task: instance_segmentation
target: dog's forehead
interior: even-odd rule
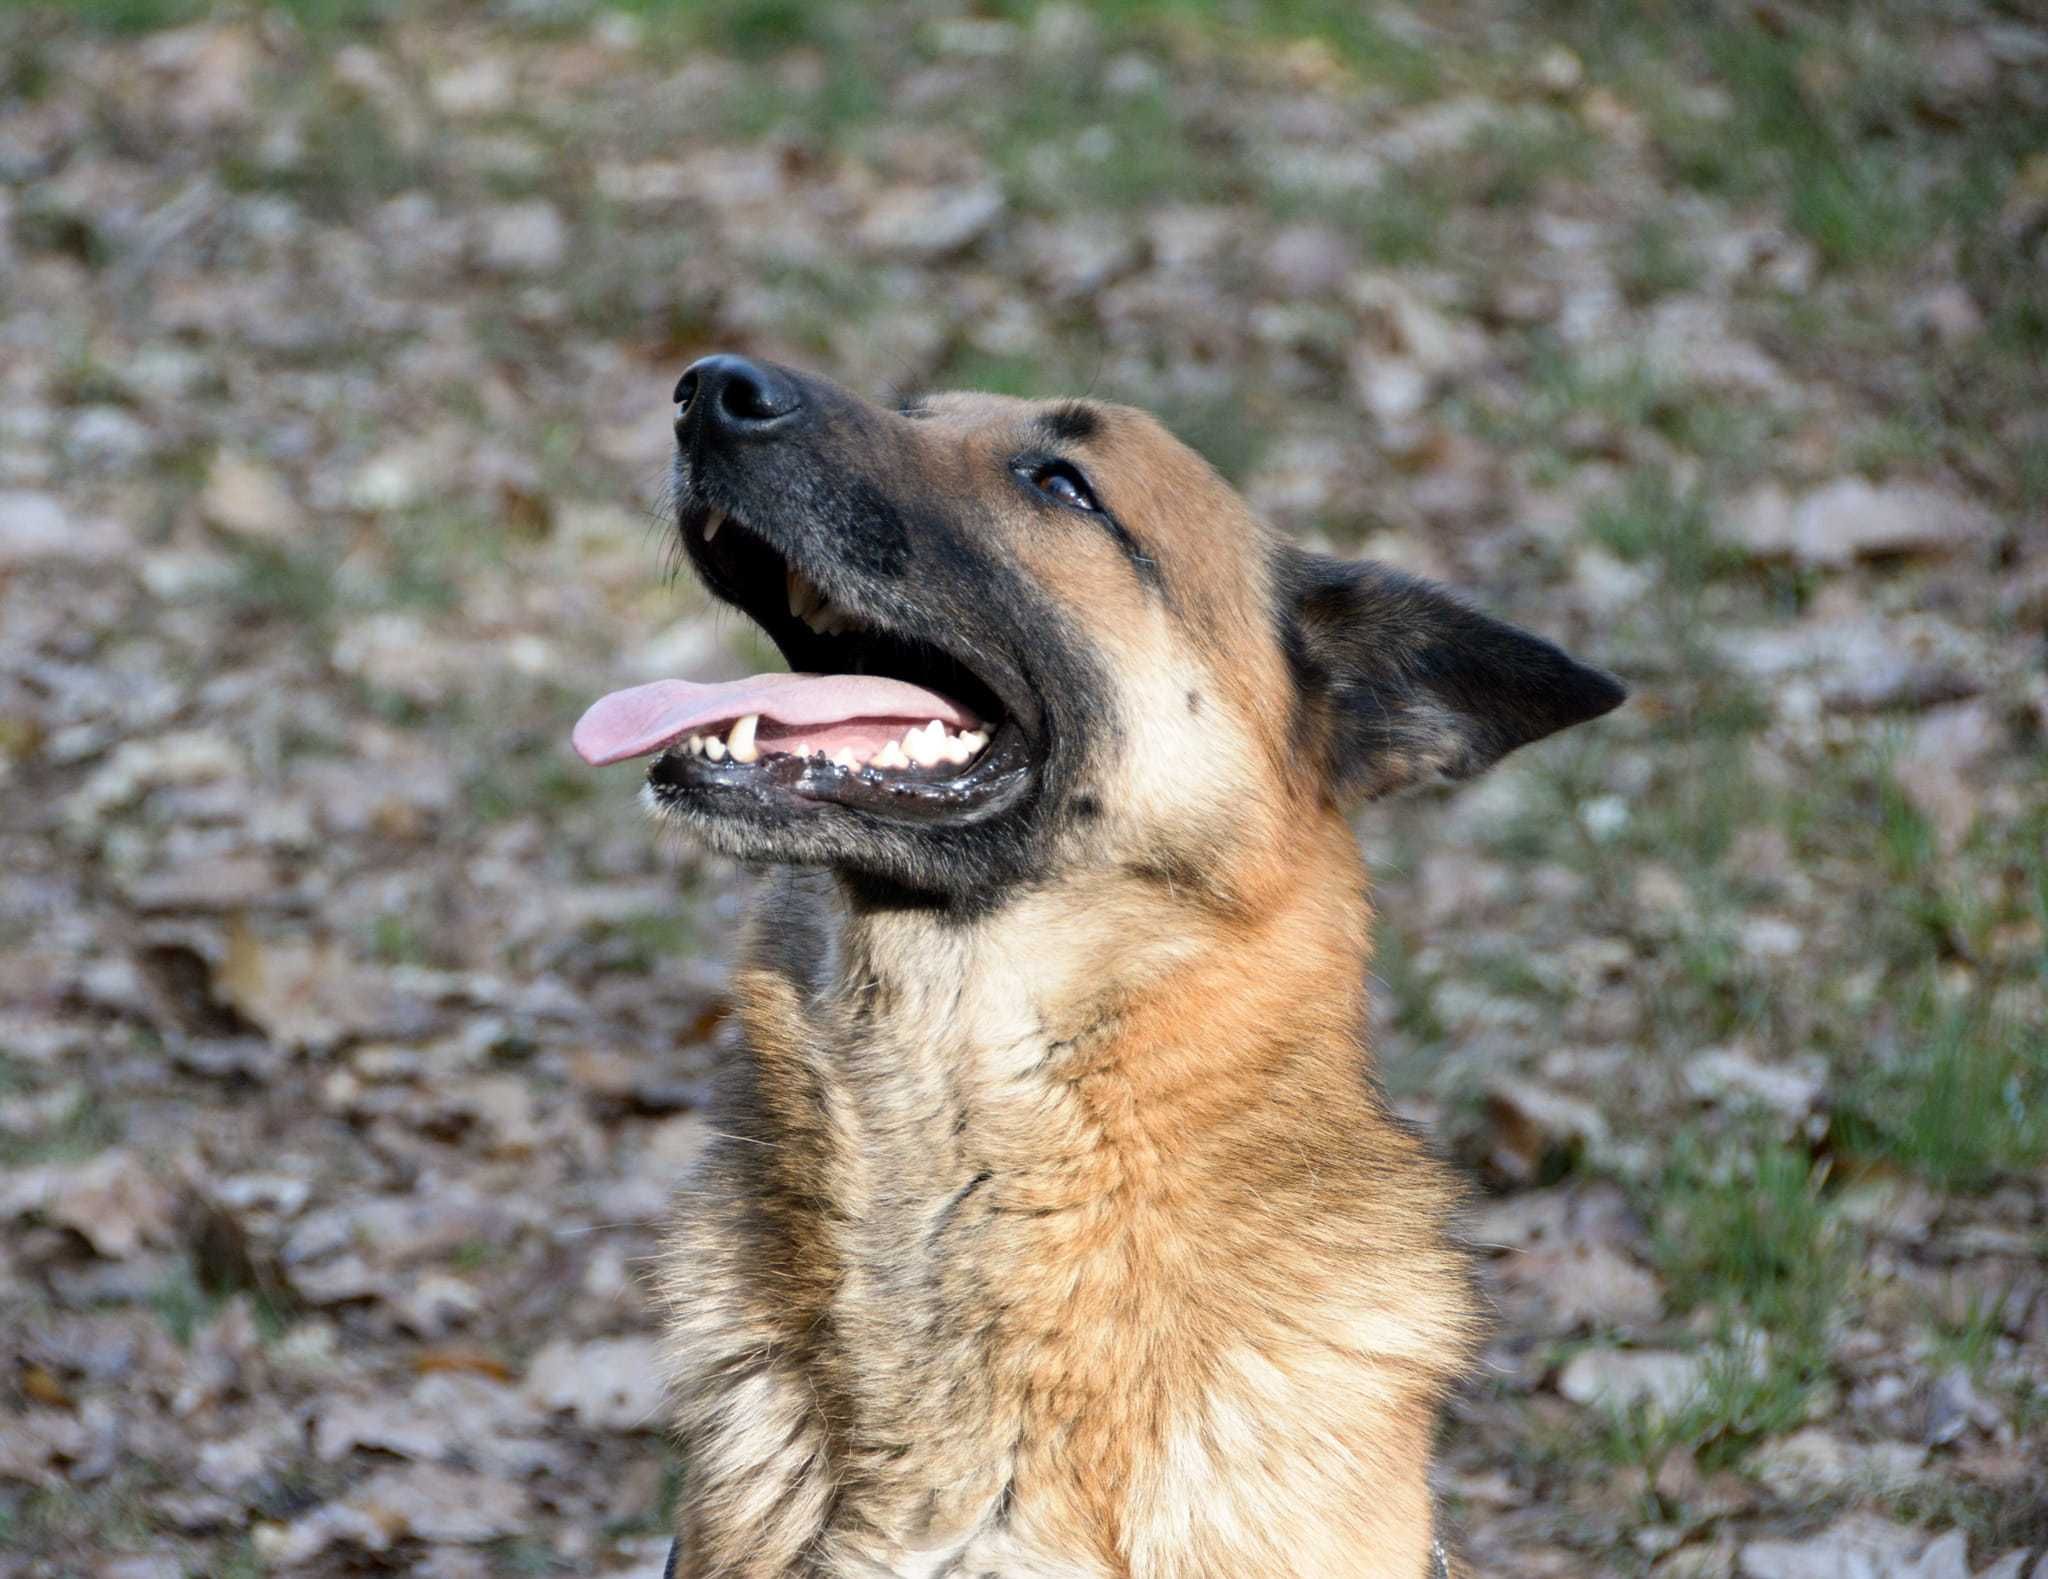
[[[1085,398],[1034,399],[977,391],[955,391],[927,394],[909,408],[910,414],[936,429],[1022,448],[1034,447],[1108,455],[1118,447],[1148,441],[1176,448],[1175,441],[1148,415],[1133,408]]]

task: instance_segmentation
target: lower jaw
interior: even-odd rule
[[[881,821],[908,826],[975,819],[1020,799],[1027,774],[1021,763],[1008,768],[986,757],[967,774],[948,779],[849,772],[819,760],[776,755],[748,765],[716,764],[671,749],[653,763],[648,772],[648,793],[657,807],[709,818],[726,815],[757,823],[764,818],[793,821],[827,817],[834,813],[864,813]]]

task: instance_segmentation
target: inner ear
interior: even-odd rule
[[[1378,797],[1426,780],[1470,778],[1516,748],[1613,710],[1627,694],[1615,677],[1575,659],[1554,643],[1480,612],[1443,587],[1370,562],[1348,560],[1284,549],[1277,584],[1282,630],[1297,683],[1306,737],[1319,742],[1330,785],[1341,799]]]

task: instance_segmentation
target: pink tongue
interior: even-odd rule
[[[593,704],[574,727],[572,745],[585,762],[598,766],[651,754],[705,725],[730,723],[752,713],[791,727],[820,726],[870,719],[922,724],[936,718],[957,730],[974,724],[974,717],[945,696],[901,681],[870,676],[769,673],[716,685],[665,679],[609,694]]]

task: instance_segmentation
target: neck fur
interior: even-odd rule
[[[1261,1099],[1349,1104],[1360,1099],[1367,921],[1363,870],[1349,827],[1332,814],[1325,825],[1298,832],[1284,862],[1239,863],[1230,891],[1122,871],[1092,874],[1028,895],[969,923],[919,911],[849,911],[831,984],[813,1004],[827,1042],[863,1050],[842,1072],[853,1090],[870,1085],[895,1113],[913,1093],[948,1113],[956,1131],[1023,1159],[1047,1159],[1059,1139],[1090,1150],[1106,1145],[1167,1146],[1174,1135],[1252,1121]]]

